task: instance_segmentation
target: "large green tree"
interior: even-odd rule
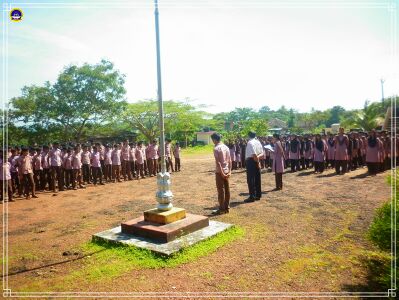
[[[52,137],[56,136],[65,141],[80,141],[85,138],[85,129],[89,125],[103,124],[112,120],[122,111],[125,105],[124,97],[125,93],[124,82],[124,76],[119,71],[114,69],[114,65],[108,61],[103,60],[96,65],[85,64],[81,66],[73,65],[68,66],[61,72],[53,86],[48,81],[42,86],[25,86],[22,90],[22,96],[10,99],[10,119],[16,126],[23,127],[37,135],[41,132],[49,133]]]
[[[176,140],[183,140],[187,141],[192,138],[194,133],[209,124],[210,114],[206,113],[188,102],[168,100],[168,101],[164,101],[164,120],[166,136]],[[137,102],[128,104],[126,109],[122,115],[123,120],[133,129],[138,131],[145,139],[150,141],[159,136],[159,123],[158,100],[142,100]]]

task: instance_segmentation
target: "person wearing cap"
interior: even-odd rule
[[[256,137],[256,133],[252,131],[248,133],[249,140],[247,143],[245,154],[246,161],[247,181],[248,188],[249,192],[249,197],[243,202],[252,202],[256,200],[260,200],[261,196],[261,173],[260,158],[263,157],[264,153],[262,146],[258,139]]]
[[[230,193],[229,180],[231,173],[232,165],[229,148],[225,144],[221,142],[221,135],[215,132],[210,136],[215,146],[213,151],[216,164],[215,172],[216,184],[218,195],[219,208],[211,213],[213,214],[224,214],[229,212]]]

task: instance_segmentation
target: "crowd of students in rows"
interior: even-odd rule
[[[393,141],[387,131],[377,132],[373,130],[368,133],[362,132],[351,132],[346,135],[341,127],[337,135],[330,134],[326,135],[319,134],[299,136],[294,134],[283,136],[276,134],[271,137],[257,137],[255,132],[248,132],[248,139],[240,138],[234,141],[229,141],[226,146],[221,140],[221,134],[215,133],[211,136],[214,146],[216,184],[218,195],[219,208],[211,213],[218,214],[224,214],[229,212],[230,192],[229,180],[231,175],[231,169],[246,168],[249,197],[243,202],[251,202],[260,200],[262,196],[261,179],[261,170],[266,167],[275,173],[276,191],[283,189],[283,174],[288,167],[293,172],[314,167],[314,173],[323,173],[325,168],[335,168],[336,174],[343,174],[363,166],[368,166],[368,173],[372,175],[391,168],[392,159],[398,163],[396,147],[399,147],[397,139]]]
[[[34,198],[38,197],[36,191],[43,191],[47,190],[55,192],[71,189],[85,188],[89,183],[94,185],[117,182],[155,176],[160,170],[160,156],[157,139],[148,144],[142,141],[133,144],[126,141],[112,145],[99,143],[91,144],[61,145],[57,142],[39,147],[11,147],[0,153],[1,166],[0,179],[2,185],[1,192],[1,200],[6,199],[6,194],[9,201],[14,201],[15,196],[30,198],[30,194]],[[165,142],[165,155],[167,171],[181,171],[180,157],[181,148],[177,142],[173,146],[170,139]]]
[[[384,131],[378,131],[373,130],[368,133],[364,132],[350,132],[345,134],[342,127],[338,134],[334,135],[330,133],[326,134],[284,135],[279,135],[279,140],[282,146],[284,155],[284,168],[290,168],[292,172],[308,169],[314,167],[316,173],[321,173],[327,168],[335,168],[337,174],[343,174],[363,166],[367,166],[370,174],[375,174],[380,171],[383,171],[391,167],[391,138],[388,132]],[[247,143],[245,139],[240,138],[234,141],[228,141],[227,145],[230,151],[230,157],[232,161],[232,169],[245,168],[245,151]],[[275,152],[274,151],[276,139],[271,137],[257,137],[264,149],[264,154],[260,161],[261,168],[272,169]]]

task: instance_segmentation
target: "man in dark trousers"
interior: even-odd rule
[[[249,140],[246,147],[245,156],[246,161],[247,181],[249,192],[249,198],[243,201],[246,202],[252,202],[256,200],[260,200],[261,196],[261,172],[260,159],[263,157],[264,153],[262,145],[258,139],[257,140],[256,135],[253,131],[248,133]]]
[[[232,165],[229,148],[221,142],[221,136],[215,132],[211,136],[213,142],[215,146],[214,149],[214,154],[216,165],[215,172],[216,180],[216,184],[218,195],[219,209],[212,212],[212,214],[224,214],[229,212],[230,193],[229,182],[229,178],[231,174]]]

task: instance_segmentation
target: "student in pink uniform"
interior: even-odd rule
[[[12,181],[13,193],[14,193],[18,192],[18,196],[21,197],[23,188],[22,183],[19,178],[18,169],[18,165],[17,163],[20,155],[18,146],[14,148],[16,149],[12,149],[11,152],[12,153],[8,160],[10,162],[11,168],[10,170],[11,174]]]
[[[304,155],[305,169],[308,169],[310,166],[311,168],[311,163],[313,159],[313,145],[311,140],[307,134],[304,139],[304,147],[303,151]]]
[[[145,178],[144,171],[145,152],[145,150],[143,147],[143,142],[141,141],[139,141],[137,146],[136,149],[136,153],[137,171],[137,178],[142,177],[140,178]]]
[[[77,191],[77,185],[78,183],[80,188],[85,188],[82,183],[82,174],[81,167],[82,169],[81,156],[81,150],[79,146],[75,146],[73,150],[74,150],[73,154],[72,155],[72,188]]]
[[[121,152],[120,147],[118,144],[114,144],[114,149],[111,154],[112,166],[112,178],[114,182],[119,181],[117,182],[121,182],[120,176],[121,168]]]
[[[218,195],[219,209],[211,213],[214,214],[224,214],[229,212],[230,193],[229,180],[231,173],[232,164],[230,156],[230,150],[226,145],[221,142],[221,137],[218,133],[214,133],[210,136],[215,146],[213,150],[216,164],[215,174],[216,178],[216,184]]]
[[[64,189],[64,184],[62,180],[61,168],[62,164],[62,154],[60,148],[59,150],[59,145],[56,141],[53,146],[49,153],[49,159],[51,170],[52,184],[53,192],[56,193],[56,186],[57,186],[56,182],[58,183],[58,187],[59,191],[63,191]]]
[[[130,171],[132,178],[136,178],[136,158],[135,154],[136,148],[135,143],[130,143],[129,146],[130,146],[129,157],[129,163]]]
[[[336,173],[339,174],[345,174],[347,170],[347,166],[348,156],[347,150],[349,145],[349,141],[347,135],[344,134],[344,128],[340,128],[339,130],[339,134],[335,137],[335,165]]]
[[[103,181],[102,180],[102,172],[100,158],[100,153],[98,148],[95,146],[93,147],[93,152],[91,156],[91,165],[93,181],[94,185],[97,185],[97,180],[99,180],[100,185],[104,185]]]
[[[13,197],[13,191],[11,179],[11,164],[8,160],[8,153],[4,153],[4,157],[4,161],[2,161],[3,154],[1,151],[0,154],[0,164],[1,168],[0,173],[0,179],[1,189],[0,187],[1,195],[1,201],[5,201],[7,198],[9,202],[14,202]]]
[[[111,146],[107,144],[105,147],[104,158],[104,166],[105,170],[104,177],[106,182],[111,182],[112,180],[112,157],[111,159],[112,152],[112,148]]]
[[[314,155],[314,159],[315,173],[320,173],[320,174],[324,172],[325,162],[325,154],[328,150],[328,149],[327,145],[323,139],[322,139],[320,134],[316,134],[315,142]]]
[[[87,184],[91,183],[91,176],[90,167],[91,153],[89,147],[86,145],[84,145],[82,150],[81,156],[82,170],[83,182]]]
[[[63,165],[65,177],[65,185],[67,189],[68,189],[72,188],[72,184],[73,178],[72,180],[73,175],[72,160],[72,152],[70,148],[69,147],[66,151],[66,155],[64,157],[63,161]]]
[[[180,172],[181,170],[181,165],[180,156],[181,148],[178,142],[177,141],[173,150],[173,154],[175,159],[175,170],[176,172]]]
[[[35,185],[37,188],[41,190],[41,185],[42,187],[41,180],[43,180],[43,172],[41,156],[41,150],[40,148],[36,148],[35,151],[36,152],[33,158],[32,164],[33,164],[34,179]]]
[[[171,145],[172,147],[171,141],[170,139],[166,139],[165,148],[165,152],[166,168],[168,173],[170,168],[171,172],[174,172],[173,162],[172,158],[172,154]]]
[[[278,134],[274,134],[273,136],[273,140],[274,148],[272,166],[272,170],[275,174],[275,178],[276,186],[275,190],[282,190],[283,186],[283,183],[282,176],[284,172],[285,154],[282,143]]]
[[[380,162],[380,153],[381,143],[379,139],[377,137],[376,132],[377,131],[373,130],[369,133],[369,136],[367,142],[366,157],[366,161],[368,169],[369,174],[371,175],[375,175],[378,171],[378,166]]]
[[[121,150],[121,161],[122,171],[122,175],[125,181],[129,179],[129,180],[133,179],[131,177],[129,165],[130,146],[129,145],[128,140],[125,140],[123,143]]]
[[[41,152],[41,156],[42,174],[40,190],[43,191],[45,190],[47,185],[48,185],[48,189],[51,190],[52,188],[52,184],[50,167],[49,158],[49,147],[46,145],[43,146],[43,151]]]
[[[148,146],[147,151],[147,162],[149,170],[150,177],[156,176],[157,175],[157,171],[158,153],[158,149],[157,140],[153,140],[151,144]]]
[[[35,185],[33,177],[32,158],[29,154],[28,150],[27,148],[23,148],[21,152],[21,155],[18,160],[18,167],[19,177],[24,187],[24,194],[27,200],[31,197],[29,195],[31,191],[31,193],[33,198],[39,198],[36,196],[35,189]]]
[[[291,172],[294,172],[299,171],[300,167],[300,150],[301,146],[299,141],[296,135],[292,135],[289,145],[289,156],[291,167]]]

